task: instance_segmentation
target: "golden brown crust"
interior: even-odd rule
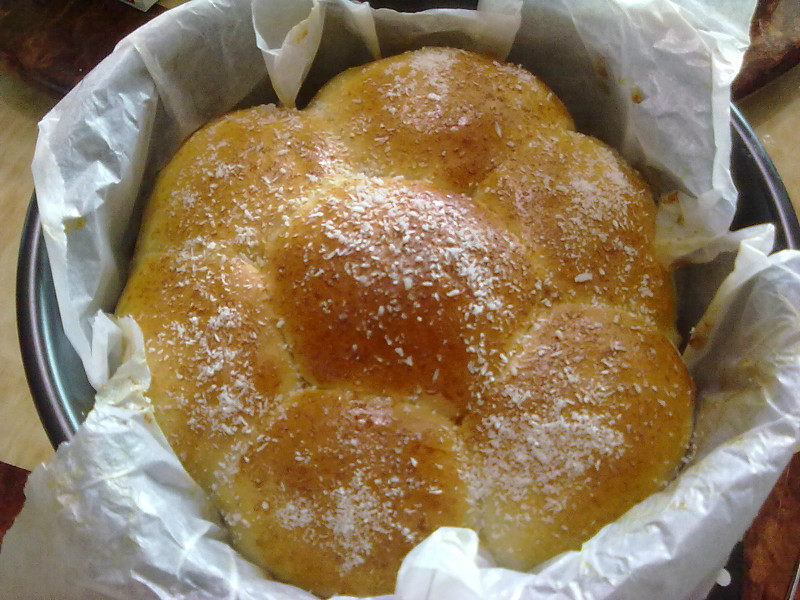
[[[510,334],[519,327],[546,285],[546,273],[536,273],[525,247],[490,214],[467,198],[399,178],[383,179],[351,176],[322,185],[303,210],[296,214],[283,237],[276,238],[271,257],[274,268],[277,311],[287,316],[286,334],[304,378],[318,385],[346,384],[380,393],[401,392],[444,396],[449,404],[440,408],[453,417],[460,415],[467,399],[480,381],[489,377]]]
[[[673,289],[667,270],[655,259],[654,240],[655,206],[651,193],[639,174],[622,160],[615,151],[595,139],[573,131],[539,131],[533,138],[522,144],[479,184],[474,198],[502,216],[509,229],[537,248],[555,264],[555,276],[564,302],[610,303],[647,318],[670,336],[674,327]]]
[[[688,442],[692,417],[692,382],[679,355],[665,337],[642,320],[608,307],[561,304],[535,318],[531,329],[520,341],[504,374],[495,381],[479,403],[471,405],[462,425],[466,446],[474,453],[478,505],[482,507],[482,536],[495,557],[510,567],[526,570],[562,551],[572,549],[672,478]]]
[[[259,270],[241,257],[205,251],[188,245],[175,254],[151,254],[136,266],[115,310],[118,315],[130,315],[137,321],[144,335],[146,355],[152,379],[148,394],[153,403],[159,424],[188,471],[202,484],[211,485],[215,480],[214,472],[233,438],[247,433],[258,416],[269,411],[280,394],[299,387],[300,381],[276,327],[276,318],[268,302],[269,293]]]
[[[426,48],[348,71],[328,83],[306,111],[259,107],[231,114],[195,134],[161,174],[145,217],[131,277],[116,312],[135,316],[143,331],[153,380],[150,393],[161,426],[189,471],[215,498],[241,550],[276,577],[318,593],[376,594],[390,592],[402,556],[426,535],[442,525],[473,526],[503,565],[524,568],[573,547],[663,484],[675,470],[686,447],[692,408],[692,384],[671,342],[673,310],[670,276],[653,256],[654,205],[644,181],[607,146],[575,132],[563,105],[542,83],[524,70],[459,50]]]
[[[368,175],[398,175],[423,180],[461,192],[467,191],[495,166],[501,163],[505,155],[532,132],[547,128],[573,128],[574,124],[567,110],[551,90],[525,69],[453,48],[427,48],[378,61],[346,71],[327,84],[312,101],[308,110],[322,119],[343,139],[349,161]]]
[[[319,180],[341,170],[341,153],[333,136],[326,134],[310,114],[269,105],[238,111],[220,118],[191,136],[160,175],[145,211],[137,249],[137,256],[159,251],[173,251],[190,239],[202,244],[216,243],[242,254],[259,266],[264,264],[264,246],[284,218],[304,202],[304,193]]]
[[[250,450],[244,454],[230,486],[222,487],[216,494],[242,550],[255,560],[266,563],[278,578],[288,581],[313,581],[312,591],[325,597],[335,593],[362,595],[376,589],[392,590],[399,562],[411,548],[440,526],[470,527],[463,455],[453,424],[430,410],[405,403],[401,397],[392,398],[335,390],[303,390],[286,399],[271,416],[260,423]]]

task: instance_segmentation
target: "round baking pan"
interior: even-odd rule
[[[35,404],[45,429],[54,447],[71,437],[92,407],[94,392],[86,377],[80,360],[64,333],[56,300],[50,266],[34,197],[31,201],[22,234],[17,276],[17,307],[18,329],[22,356],[27,378]],[[739,194],[739,202],[733,225],[735,229],[754,224],[770,222],[776,226],[775,250],[800,247],[800,226],[786,191],[771,161],[753,132],[738,110],[732,105],[731,127],[733,144],[731,162],[732,172]],[[716,600],[741,598],[741,548],[740,544],[732,555],[728,568],[734,575],[733,584],[724,588],[716,587],[709,598]]]

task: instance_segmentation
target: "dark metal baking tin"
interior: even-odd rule
[[[17,272],[17,325],[23,363],[31,393],[43,425],[54,447],[72,436],[93,405],[95,392],[87,379],[80,359],[65,335],[55,294],[51,269],[34,196],[30,203],[23,229]]]

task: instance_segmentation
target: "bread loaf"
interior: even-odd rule
[[[239,550],[274,577],[321,595],[389,593],[404,554],[440,526],[471,527],[501,566],[526,570],[562,551],[572,549],[671,479],[680,463],[691,431],[693,385],[672,342],[674,314],[672,279],[654,253],[654,201],[643,179],[609,147],[576,131],[563,103],[540,81],[523,69],[461,50],[425,48],[349,70],[328,82],[304,111],[263,106],[228,114],[193,134],[161,174],[146,210],[130,275],[116,312],[135,317],[144,334],[152,381],[149,392],[159,424],[189,472],[214,498]]]

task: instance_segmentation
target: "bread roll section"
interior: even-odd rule
[[[554,263],[553,276],[561,293],[560,300],[568,302],[578,301],[595,304],[612,304],[643,317],[671,335],[674,325],[673,289],[668,271],[656,260],[654,246],[655,203],[642,177],[612,149],[594,138],[572,131],[556,131],[537,131],[513,152],[479,184],[474,198],[504,218],[507,228],[538,249]]]
[[[457,49],[426,48],[349,70],[328,83],[304,111],[259,106],[222,117],[190,138],[160,176],[145,216],[131,274],[116,313],[132,315],[142,327],[153,381],[149,393],[162,429],[189,471],[216,502],[238,548],[270,576],[322,595],[389,593],[404,554],[440,526],[472,527],[501,566],[526,569],[580,543],[671,479],[682,460],[692,428],[693,385],[672,343],[674,299],[668,266],[659,263],[653,249],[655,205],[645,182],[612,149],[575,131],[565,107],[543,83],[522,69]]]
[[[258,423],[257,432],[230,485],[216,493],[241,549],[255,561],[267,563],[274,575],[285,581],[313,581],[313,591],[326,597],[342,590],[392,589],[398,566],[405,553],[440,526],[475,527],[469,516],[466,460],[454,424],[428,408],[408,403],[403,396],[376,396],[347,390],[307,389],[288,397],[271,415]]]
[[[158,422],[176,453],[192,476],[205,486],[214,485],[219,478],[220,463],[236,444],[236,440],[251,430],[251,421],[262,413],[271,411],[280,394],[300,387],[302,382],[276,326],[277,317],[266,300],[270,295],[260,271],[245,259],[188,244],[174,254],[150,254],[135,266],[116,312],[133,316],[142,330],[145,340],[146,356],[152,379],[148,394],[154,405]]]
[[[643,320],[606,306],[600,307],[563,303],[537,317],[514,351],[506,370],[491,385],[480,402],[471,406],[461,426],[466,445],[473,452],[476,499],[482,518],[479,529],[492,553],[501,563],[524,571],[562,551],[572,549],[672,477],[689,441],[693,386],[679,357],[665,337]]]
[[[305,198],[305,194],[319,179],[342,171],[341,150],[332,136],[324,132],[313,117],[299,111],[267,106],[260,106],[223,116],[191,136],[160,175],[145,211],[137,249],[137,257],[155,251],[172,251],[192,239],[199,245],[218,244],[246,257],[258,265],[263,267],[266,242]]]
[[[469,191],[533,131],[575,127],[565,107],[547,86],[524,69],[461,50],[443,48],[407,53],[346,71],[327,84],[310,104],[308,110],[323,120],[343,140],[349,160],[367,174],[395,175],[424,180],[457,191]]]
[[[271,255],[274,267],[277,311],[290,316],[284,330],[297,362],[307,380],[317,385],[344,384],[381,393],[391,391],[424,395],[441,395],[447,403],[439,406],[448,416],[459,417],[475,388],[492,375],[510,334],[522,325],[530,309],[546,291],[547,270],[532,266],[528,248],[509,232],[496,217],[466,197],[402,178],[371,178],[351,175],[320,186],[311,202],[291,219],[284,235],[276,238]]]

